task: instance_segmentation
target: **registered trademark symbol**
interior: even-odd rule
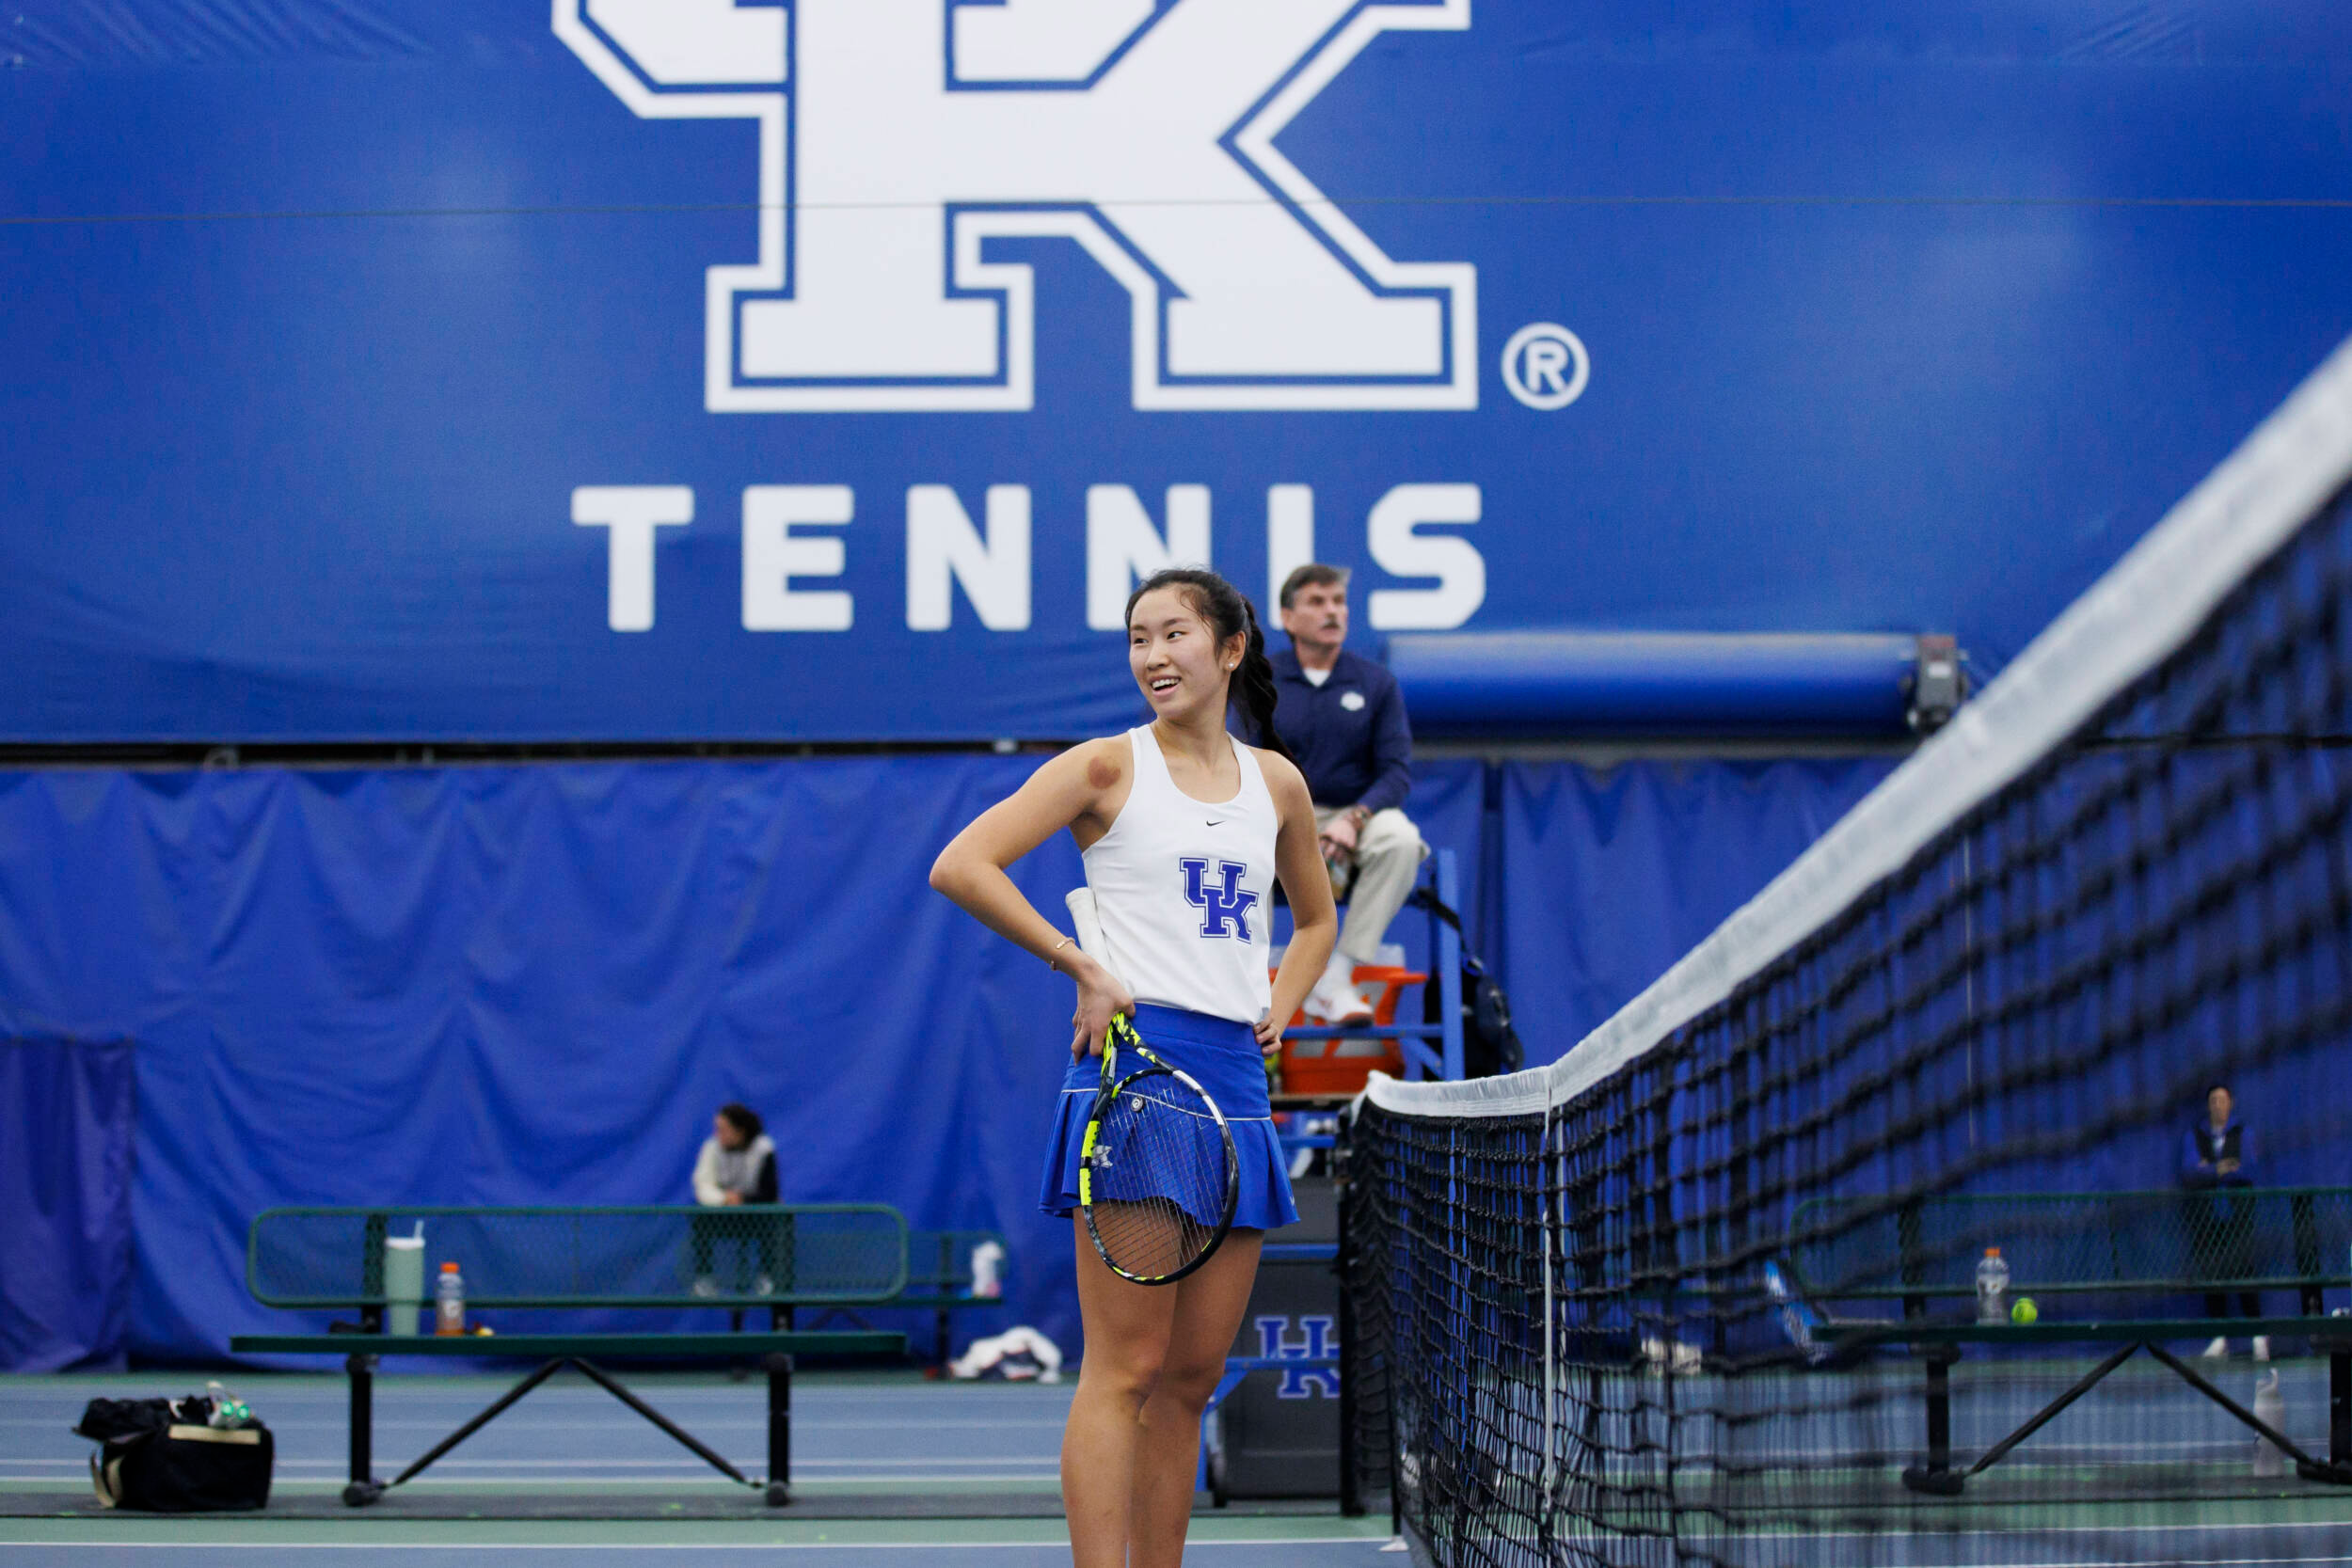
[[[1507,388],[1516,399],[1527,406],[1540,410],[1557,410],[1576,401],[1585,389],[1590,376],[1590,360],[1584,345],[1574,333],[1557,324],[1539,322],[1523,326],[1509,339],[1501,356],[1501,369]]]

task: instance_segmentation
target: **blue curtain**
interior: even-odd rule
[[[244,1290],[244,1235],[256,1212],[285,1204],[681,1202],[713,1108],[739,1098],[771,1120],[787,1199],[888,1201],[918,1227],[1003,1229],[1014,1258],[1005,1307],[964,1327],[1028,1322],[1072,1348],[1077,1338],[1070,1230],[1035,1209],[1038,1168],[1064,1056],[1067,983],[986,932],[927,888],[928,863],[951,832],[1027,777],[1035,758],[962,755],[332,771],[0,773],[0,1036],[137,1040],[138,1110],[119,1113],[131,1234],[127,1320],[76,1341],[78,1358],[219,1359],[231,1334],[290,1325]],[[1409,806],[1431,842],[1457,849],[1471,934],[1511,986],[1533,1062],[1552,1059],[1752,893],[1884,770],[1881,762],[1580,766],[1428,761]],[[1059,835],[1014,869],[1018,885],[1050,913],[1081,874],[1074,847]],[[80,1248],[5,1255],[58,1258],[55,1291],[107,1267],[103,1227]],[[1427,923],[1408,911],[1394,933],[1422,960]],[[62,1125],[10,1102],[9,1126]]]
[[[1500,768],[1502,974],[1529,1047],[1530,1065],[1554,1059],[1634,996],[1761,888],[1892,768],[1895,758],[1867,757],[1816,760],[1631,762],[1601,771],[1565,763],[1510,763]]]
[[[124,1362],[132,1250],[131,1180],[135,1053],[129,1044],[19,1037],[0,1043],[0,1370],[40,1371],[119,1368]]]

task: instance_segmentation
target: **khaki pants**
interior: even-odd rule
[[[1356,964],[1375,964],[1389,926],[1411,892],[1420,863],[1429,851],[1413,822],[1400,810],[1391,808],[1375,813],[1359,830],[1346,911],[1336,950]],[[1318,832],[1347,809],[1316,807]]]

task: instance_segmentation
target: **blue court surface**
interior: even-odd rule
[[[599,1390],[573,1380],[540,1388],[376,1508],[346,1511],[332,1501],[345,1479],[345,1391],[340,1377],[237,1377],[235,1386],[277,1433],[275,1504],[301,1514],[273,1519],[92,1515],[0,1518],[0,1559],[11,1567],[156,1562],[161,1552],[196,1562],[387,1564],[414,1552],[463,1554],[463,1560],[538,1564],[684,1563],[788,1550],[795,1564],[866,1564],[903,1560],[1023,1568],[1069,1560],[1058,1508],[1057,1453],[1072,1385],[934,1385],[912,1376],[810,1376],[795,1382],[794,1491],[818,1517],[767,1510]],[[196,1390],[202,1376],[153,1373],[117,1378],[0,1378],[0,1501],[24,1513],[49,1502],[78,1509],[89,1497],[83,1441],[69,1433],[87,1399]],[[1194,1523],[1187,1558],[1220,1564],[1382,1564],[1387,1518],[1341,1519],[1327,1503],[1299,1503],[1279,1513],[1202,1511]],[[375,1473],[387,1478],[503,1389],[502,1379],[425,1375],[384,1378],[377,1386]],[[649,1375],[629,1380],[639,1393],[752,1475],[764,1469],[764,1388],[706,1375]],[[509,1513],[523,1499],[533,1517],[417,1518],[417,1511]],[[838,1517],[871,1498],[874,1513],[920,1507],[927,1517]],[[562,1517],[590,1512],[629,1512],[633,1518]]]
[[[0,1501],[20,1516],[0,1518],[0,1559],[10,1568],[186,1562],[372,1568],[409,1558],[571,1568],[719,1562],[780,1552],[807,1568],[911,1561],[1027,1568],[1070,1560],[1057,1507],[1057,1452],[1072,1385],[934,1385],[911,1375],[809,1375],[795,1386],[795,1487],[807,1511],[767,1512],[597,1389],[566,1380],[538,1390],[375,1509],[345,1511],[333,1501],[344,1477],[344,1386],[336,1376],[242,1376],[235,1385],[278,1434],[277,1518],[156,1518],[79,1513],[87,1497],[83,1442],[68,1431],[87,1399],[197,1389],[201,1374],[140,1373],[119,1378],[0,1378]],[[1896,1549],[1896,1560],[1921,1568],[2079,1568],[2167,1560],[2260,1566],[2352,1563],[2352,1498],[2320,1496],[2133,1507],[2127,1516],[2090,1508],[2039,1512],[2030,1535],[1923,1535]],[[1186,1560],[1237,1568],[1397,1564],[1386,1516],[1343,1519],[1324,1501],[1200,1508],[1191,1530]],[[389,1376],[378,1385],[376,1474],[386,1478],[503,1388],[496,1377]],[[714,1375],[649,1374],[633,1382],[645,1398],[754,1475],[762,1468],[761,1386]],[[1828,1530],[1757,1543],[1758,1561],[1835,1563],[1853,1554],[1853,1538]]]

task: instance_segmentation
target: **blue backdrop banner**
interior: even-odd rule
[[[0,740],[1075,736],[1130,721],[1115,632],[1128,583],[1167,560],[1210,560],[1257,594],[1310,556],[1354,567],[1365,638],[1399,632],[1957,633],[1989,675],[2352,329],[2352,10],[2336,0],[15,0],[0,28]]]
[[[127,1349],[132,1264],[131,1186],[135,1053],[129,1043],[0,1037],[0,1371],[39,1372],[119,1367]],[[0,942],[24,933],[0,930]]]
[[[1603,771],[1553,764],[1509,764],[1501,769],[1503,967],[1517,1016],[1530,1021],[1550,1045],[1536,1053],[1548,1061],[1614,1013],[1763,886],[1892,768],[1893,757],[1705,763],[1634,762]]]

